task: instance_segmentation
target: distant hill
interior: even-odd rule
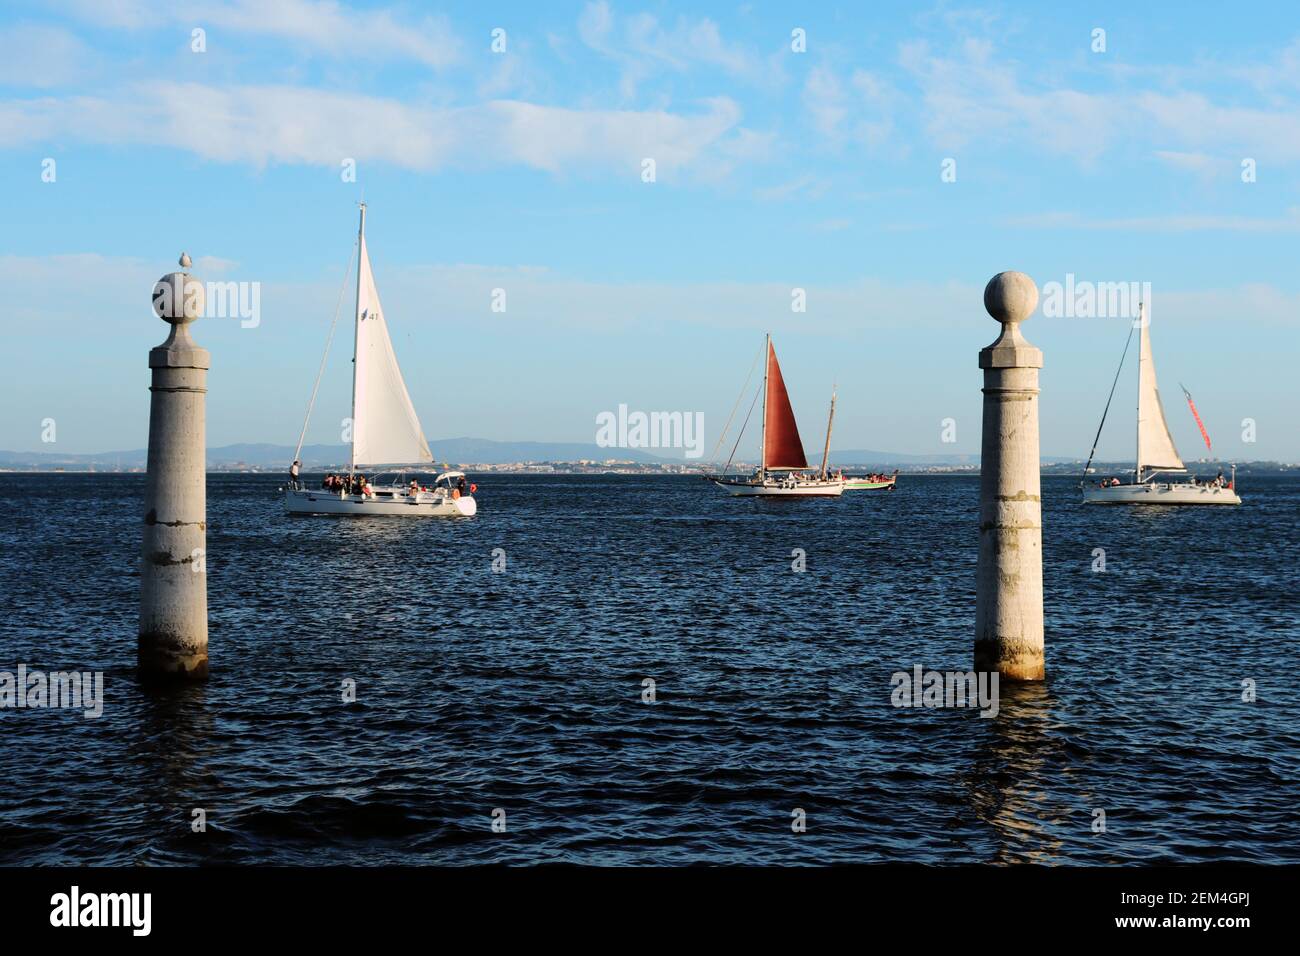
[[[660,456],[636,449],[603,448],[592,443],[537,442],[507,442],[465,437],[430,442],[437,463],[502,465],[528,462],[627,461],[649,465],[671,463],[708,466],[702,459]],[[43,470],[137,470],[146,467],[147,453],[142,449],[92,454],[66,454],[55,452],[17,452],[0,450],[0,469]],[[978,454],[933,454],[921,455],[862,449],[832,450],[830,460],[833,465],[848,468],[894,469],[979,466]],[[207,449],[208,469],[252,468],[273,470],[286,468],[293,453],[292,446],[263,443],[239,443]],[[306,444],[301,453],[307,470],[346,467],[349,451],[347,445]],[[1041,460],[1045,467],[1082,464],[1079,458],[1066,456],[1044,456]],[[1122,470],[1121,464],[1094,462],[1098,470]],[[820,465],[820,456],[808,458],[811,466]]]
[[[638,449],[610,448],[599,446],[593,443],[509,442],[463,437],[429,442],[431,449],[439,461],[499,464],[529,461],[626,460],[649,463],[659,463],[670,459]]]
[[[882,467],[886,465],[979,465],[979,454],[934,454],[920,455],[872,450],[859,449],[837,450],[832,449],[829,458],[831,464],[839,466],[867,466]],[[817,465],[821,457],[817,456]]]
[[[653,463],[669,460],[636,449],[605,448],[592,443],[503,442],[472,438],[455,438],[431,442],[430,447],[438,462],[500,464],[533,461],[614,460]],[[92,454],[66,454],[55,452],[17,452],[0,450],[0,468],[47,469],[65,468],[80,469],[91,467],[102,470],[144,468],[148,459],[145,448]],[[207,449],[208,469],[236,467],[277,468],[286,467],[293,457],[294,447],[267,443],[239,443]],[[307,469],[347,466],[349,446],[316,444],[302,447],[302,462]]]
[[[920,455],[861,449],[856,450],[832,450],[830,454],[830,462],[838,466],[921,466],[963,465],[978,466],[981,458],[978,454],[961,454],[957,453]],[[1041,462],[1050,464],[1075,461],[1073,457],[1043,456]],[[819,456],[816,463],[820,463]]]

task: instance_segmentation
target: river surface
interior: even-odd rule
[[[1001,689],[995,718],[971,708],[898,708],[890,702],[895,671],[969,669],[973,638],[978,479],[903,476],[896,492],[854,492],[839,500],[736,500],[695,478],[478,476],[480,513],[470,520],[288,518],[270,476],[209,475],[210,681],[170,693],[143,689],[134,676],[143,475],[0,475],[0,669],[102,671],[103,716],[67,709],[0,709],[0,863],[527,864],[813,864],[886,861],[1091,863],[1300,862],[1300,478],[1244,479],[1242,508],[1082,508],[1073,478],[1043,479],[1047,682]]]

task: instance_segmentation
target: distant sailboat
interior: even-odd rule
[[[352,432],[349,479],[355,476],[359,468],[383,465],[394,466],[431,465],[434,461],[399,368],[372,273],[365,240],[365,203],[361,204],[358,244],[358,264],[354,324]],[[475,498],[462,490],[466,478],[460,471],[448,471],[434,476],[428,485],[394,474],[390,483],[349,481],[337,488],[306,489],[297,482],[285,492],[285,509],[293,514],[360,515],[386,515],[408,517],[457,517],[476,514]],[[306,431],[306,421],[295,454],[296,467]]]
[[[1133,480],[1106,479],[1098,484],[1082,483],[1083,502],[1089,504],[1216,505],[1233,505],[1242,503],[1235,489],[1235,466],[1226,480],[1221,473],[1213,480],[1154,481],[1156,475],[1170,473],[1186,473],[1187,469],[1176,448],[1168,427],[1158,389],[1151,346],[1149,323],[1142,303],[1139,312],[1139,337],[1136,460]],[[1106,416],[1105,411],[1085,469],[1088,474]],[[1208,446],[1209,437],[1193,404],[1191,408]]]
[[[843,478],[827,476],[825,455],[820,473],[807,474],[808,465],[789,397],[769,334],[766,338],[764,376],[762,385],[763,409],[759,468],[751,476],[727,476],[725,466],[722,475],[708,476],[719,486],[736,496],[840,496],[845,488]],[[828,423],[827,450],[829,446],[830,423]],[[834,401],[832,397],[832,422]]]

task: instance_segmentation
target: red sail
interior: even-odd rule
[[[1208,450],[1212,451],[1210,438],[1198,412],[1190,394],[1180,382],[1180,387],[1184,392],[1191,411],[1199,427]]]
[[[765,418],[765,440],[763,452],[763,464],[766,469],[788,469],[797,470],[807,468],[807,462],[788,394],[773,347],[769,343],[767,373],[767,388]]]

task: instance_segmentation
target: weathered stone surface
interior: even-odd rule
[[[207,646],[205,416],[206,373],[210,363],[209,353],[193,342],[187,327],[203,310],[200,284],[196,310],[193,289],[198,280],[176,272],[161,279],[155,291],[155,311],[172,326],[167,341],[149,352],[149,365],[152,371],[146,499],[142,541],[140,623],[137,643],[139,672],[146,679],[204,679],[208,670]],[[159,294],[159,289],[190,292],[186,305]]]
[[[1004,679],[1022,681],[1043,680],[1044,662],[1038,402],[1038,369],[1042,367],[1042,353],[1024,338],[1018,327],[1035,309],[1038,296],[1033,281],[1022,273],[1006,272],[994,277],[985,289],[985,309],[1003,325],[999,338],[980,352],[979,365],[984,371],[981,476],[976,612],[975,665],[976,671],[997,671]]]

